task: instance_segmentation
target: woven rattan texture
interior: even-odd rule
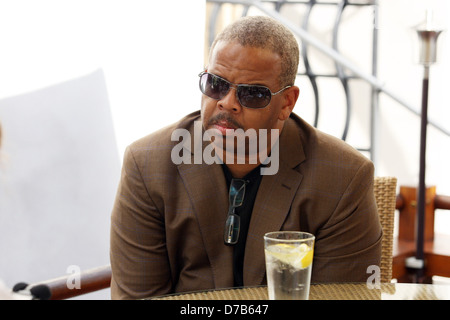
[[[382,297],[382,293],[395,294],[395,284],[381,284],[379,289],[369,289],[365,283],[341,283],[339,284],[316,284],[311,286],[309,300],[380,300]],[[211,290],[211,291],[187,293],[183,294],[177,294],[154,298],[156,300],[162,299],[163,300],[268,300],[267,286],[260,287],[253,287],[234,289]],[[425,298],[429,297],[425,295]]]
[[[155,298],[154,300],[160,300],[158,299],[169,300],[267,300],[268,298],[267,287],[264,286],[260,287],[252,287],[233,289],[227,289],[198,292],[179,294],[170,295],[159,298]]]
[[[392,278],[392,267],[393,245],[394,219],[396,200],[396,191],[397,179],[394,177],[375,177],[374,186],[374,192],[381,224],[383,231],[381,263],[380,270],[381,268],[381,283],[389,283]]]

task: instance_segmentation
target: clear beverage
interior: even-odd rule
[[[269,300],[307,300],[309,297],[309,293],[312,265],[314,246],[314,236],[310,234],[301,232],[274,232],[268,234],[264,237],[265,241],[266,272],[267,276]]]

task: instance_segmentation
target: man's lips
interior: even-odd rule
[[[229,130],[235,130],[242,127],[237,122],[228,115],[224,114],[220,114],[210,120],[209,122],[209,126],[218,130],[222,133],[220,134],[226,135],[226,131]]]
[[[233,130],[237,129],[235,126],[226,121],[219,121],[212,124],[212,127],[218,130],[224,135],[225,135],[227,130]]]

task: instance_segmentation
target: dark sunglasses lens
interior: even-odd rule
[[[220,78],[211,74],[205,73],[200,77],[200,88],[201,92],[211,98],[218,100],[225,96],[229,89],[229,85],[227,82]]]
[[[226,222],[224,236],[224,242],[228,244],[236,244],[238,240],[239,236],[240,226],[240,217],[235,214],[229,214]]]
[[[230,187],[229,197],[230,203],[231,204],[235,207],[241,206],[242,205],[245,193],[245,182],[240,180],[232,180]]]
[[[249,108],[263,108],[267,106],[270,102],[271,98],[271,93],[269,89],[261,86],[239,86],[238,89],[238,97],[241,104],[242,105]]]

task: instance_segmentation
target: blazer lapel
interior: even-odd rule
[[[299,187],[303,176],[298,171],[293,169],[301,162],[305,159],[299,134],[298,129],[292,121],[287,121],[280,138],[279,161],[279,169],[277,174],[263,176],[254,205],[247,238],[244,261],[244,285],[258,285],[262,284],[265,275],[264,234],[268,232],[281,230],[283,224],[289,213],[291,205]]]
[[[178,164],[178,170],[182,179],[196,215],[204,246],[210,261],[216,288],[229,287],[233,285],[233,268],[232,264],[233,248],[225,245],[223,239],[223,235],[228,206],[228,193],[226,181],[220,164],[207,164],[200,160],[201,155],[197,152],[202,152],[209,143],[201,141],[197,134],[202,134],[201,125],[198,121],[190,130],[191,141],[185,141],[184,147],[187,152],[191,152],[191,164]]]
[[[193,164],[189,165],[179,165],[179,170],[195,212],[198,222],[204,246],[210,261],[213,273],[214,281],[216,288],[233,286],[233,276],[232,257],[233,253],[232,248],[224,245],[223,236],[225,221],[227,216],[228,202],[228,192],[226,189],[226,184],[221,167],[217,164],[208,165],[204,164]]]

